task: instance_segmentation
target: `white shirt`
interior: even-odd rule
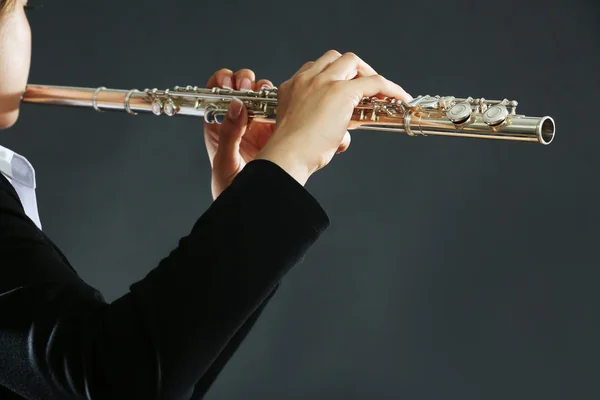
[[[20,199],[26,214],[38,227],[41,231],[42,228],[39,216],[36,195],[36,187],[35,170],[28,160],[24,157],[7,148],[0,146],[0,171],[8,180],[12,184]]]

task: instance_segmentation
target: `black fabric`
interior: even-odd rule
[[[108,305],[100,293],[81,279],[65,257],[25,214],[16,193],[8,181],[0,174],[0,341],[0,399],[170,399],[201,399],[249,332],[288,270],[298,262],[329,224],[328,217],[315,199],[282,169],[269,161],[257,160],[248,164],[235,180],[196,222],[188,235],[183,237],[176,248],[143,279],[131,285],[128,293]]]

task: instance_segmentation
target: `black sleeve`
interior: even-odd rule
[[[130,292],[108,305],[98,292],[81,280],[44,239],[43,235],[24,214],[18,200],[0,185],[0,352],[0,384],[29,399],[189,399],[195,388],[194,398],[206,391],[245,336],[286,272],[300,260],[330,222],[316,200],[300,185],[275,164],[262,160],[250,162],[233,182],[198,220],[189,234],[181,239],[177,248],[143,279],[131,285]]]

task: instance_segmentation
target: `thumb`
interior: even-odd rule
[[[346,131],[342,141],[336,152],[336,154],[339,154],[346,151],[350,145],[351,141],[351,136],[349,132],[347,131]]]
[[[216,156],[222,160],[234,160],[239,153],[239,147],[243,136],[247,128],[248,114],[243,102],[236,98],[234,98],[231,102],[226,116],[220,128],[217,152]]]

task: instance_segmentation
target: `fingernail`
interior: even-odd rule
[[[246,90],[252,89],[252,83],[250,79],[248,78],[243,78],[241,82],[240,83],[239,89],[248,89]]]
[[[260,89],[270,89],[271,87],[271,86],[267,84],[263,84]]]
[[[242,110],[243,104],[243,102],[237,98],[233,98],[233,99],[230,104],[228,112],[228,115],[231,120],[236,120],[239,116]]]
[[[233,83],[231,77],[227,76],[223,78],[222,86],[223,88],[232,89],[233,87]]]
[[[407,94],[409,98],[409,102],[410,101],[414,99],[413,96],[408,93]]]

